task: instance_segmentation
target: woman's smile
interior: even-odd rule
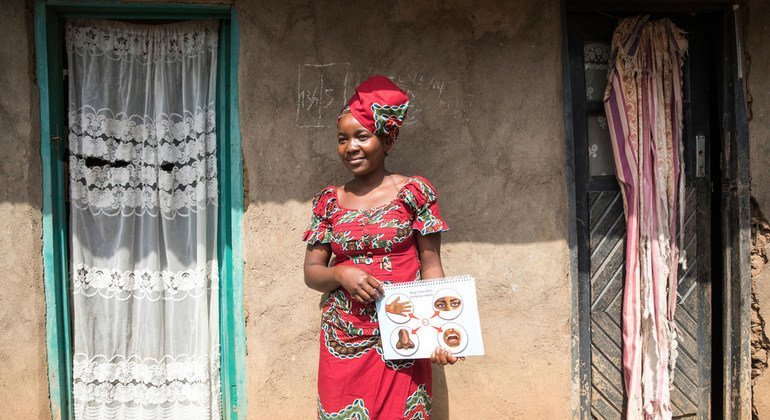
[[[338,152],[341,159],[350,171],[356,176],[364,176],[379,170],[384,170],[384,160],[388,147],[378,137],[359,123],[349,112],[341,116],[338,122]]]

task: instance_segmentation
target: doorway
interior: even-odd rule
[[[625,395],[622,373],[622,348],[621,317],[624,269],[625,218],[620,188],[615,178],[612,152],[603,103],[612,34],[620,19],[633,14],[616,11],[598,13],[595,8],[569,9],[566,14],[565,77],[565,121],[568,133],[568,167],[572,166],[574,178],[567,181],[574,190],[573,251],[576,261],[573,271],[577,296],[574,326],[579,336],[577,364],[580,384],[580,418],[616,419],[625,418]],[[651,19],[668,17],[687,33],[689,48],[683,70],[685,191],[685,214],[682,235],[688,266],[679,272],[675,322],[679,330],[676,365],[670,393],[674,418],[721,418],[724,383],[722,317],[724,303],[722,210],[723,106],[723,48],[724,10],[715,11],[663,13],[652,15]]]
[[[218,306],[220,355],[222,415],[226,418],[246,418],[245,331],[243,311],[243,268],[241,226],[243,207],[242,167],[237,93],[238,25],[234,7],[228,5],[184,4],[130,4],[95,2],[64,3],[55,1],[37,0],[35,4],[35,31],[37,78],[40,94],[41,128],[41,152],[43,163],[43,217],[47,344],[51,406],[54,418],[73,418],[73,373],[72,289],[78,287],[70,269],[68,222],[65,186],[68,175],[67,161],[69,152],[64,80],[65,71],[64,56],[65,23],[71,19],[126,20],[139,23],[204,19],[215,19],[219,21],[216,61],[216,107],[216,171],[219,175],[216,183],[218,216],[213,222],[220,233],[214,245],[219,258],[216,267],[219,274],[220,288],[212,295]],[[91,165],[102,166],[103,162],[92,159]]]

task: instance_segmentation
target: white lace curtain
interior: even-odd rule
[[[216,94],[217,22],[189,22],[160,25],[139,25],[108,21],[70,21],[66,27],[69,79],[70,266],[72,303],[74,403],[76,419],[205,419],[221,417],[218,312],[216,135],[214,105]]]

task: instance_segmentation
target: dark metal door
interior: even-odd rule
[[[621,318],[624,265],[625,223],[622,197],[615,177],[607,122],[603,109],[603,98],[612,33],[618,22],[617,18],[597,13],[568,14],[568,51],[572,104],[579,288],[578,309],[580,326],[582,381],[589,390],[584,409],[593,419],[624,419],[624,390],[622,374],[622,349]],[[711,143],[719,134],[713,132],[713,92],[709,89],[715,69],[709,67],[713,62],[710,31],[715,23],[714,15],[703,14],[676,17],[674,21],[688,33],[689,53],[685,64],[684,99],[685,126],[686,212],[683,233],[688,266],[679,273],[677,309],[675,320],[678,327],[678,355],[671,396],[675,418],[709,418],[711,414],[712,369],[712,258]]]

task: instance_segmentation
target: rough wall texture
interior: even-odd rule
[[[449,274],[471,273],[477,277],[487,356],[435,371],[436,418],[566,418],[570,412],[570,295],[568,265],[560,54],[559,1],[479,2],[466,1],[318,2],[293,0],[285,3],[236,1],[241,25],[240,102],[249,205],[245,216],[246,290],[250,418],[310,418],[314,415],[320,294],[304,287],[301,266],[305,246],[299,238],[310,217],[310,198],[328,183],[341,184],[349,178],[335,154],[335,117],[356,84],[372,73],[386,74],[410,92],[414,108],[387,165],[394,172],[425,175],[438,187],[443,212],[453,230],[444,236],[445,271]]]
[[[247,270],[249,408],[252,418],[312,418],[315,411],[315,382],[320,295],[305,288],[300,267],[304,246],[298,239],[309,217],[309,200],[324,184],[345,182],[346,176],[334,153],[334,119],[356,83],[372,73],[386,73],[409,91],[415,105],[388,166],[394,171],[427,175],[440,190],[443,211],[453,230],[445,236],[444,264],[447,273],[473,273],[479,280],[482,319],[488,355],[435,371],[436,418],[567,418],[570,409],[569,296],[566,238],[566,193],[564,189],[558,1],[472,2],[468,0],[374,3],[292,1],[288,3],[237,1],[241,23],[241,110],[248,194],[244,236]],[[46,373],[41,245],[41,193],[37,93],[34,83],[32,24],[28,0],[7,1],[0,19],[6,41],[0,45],[0,134],[1,150],[0,221],[6,282],[0,297],[0,360],[5,368],[0,376],[0,418],[50,418]],[[751,0],[746,45],[752,59],[750,69],[753,118],[750,124],[752,191],[763,214],[770,214],[770,173],[765,167],[770,157],[770,93],[770,51],[763,47],[770,36],[770,5],[762,0]],[[763,320],[770,320],[770,272],[767,268],[754,277],[758,338],[767,337]],[[759,418],[770,418],[770,374],[760,370],[755,379],[754,400]]]
[[[770,300],[770,270],[766,270],[770,256],[770,223],[760,211],[756,202],[752,200],[751,236],[752,244],[751,249],[752,289],[751,328],[752,332],[751,341],[752,370],[751,375],[753,388],[755,392],[753,396],[753,413],[755,419],[767,418],[770,413],[770,403],[765,396],[767,388],[770,383],[770,375],[765,374],[768,367],[768,358],[770,350],[770,340],[767,335],[767,325],[770,320],[767,305]]]
[[[770,343],[767,339],[770,317],[770,269],[765,265],[770,251],[765,243],[760,243],[763,236],[760,213],[765,214],[764,223],[770,213],[770,171],[767,166],[770,161],[770,95],[770,51],[764,47],[770,36],[770,4],[762,0],[753,0],[748,2],[749,14],[746,36],[747,52],[750,59],[748,86],[749,92],[752,98],[751,109],[753,117],[749,124],[751,163],[751,193],[756,200],[755,223],[752,227],[755,252],[752,258],[752,263],[754,307],[752,312],[753,330],[752,344],[754,369],[752,373],[753,383],[753,399],[756,418],[764,419],[770,418],[770,374],[767,370],[767,352],[770,348]]]
[[[41,170],[39,143],[39,124],[37,88],[34,84],[34,50],[31,9],[27,1],[4,2],[0,19],[4,40],[0,45],[0,142],[0,211],[0,264],[3,268],[3,290],[0,294],[0,365],[4,366],[0,379],[0,417],[11,419],[50,418],[48,395],[45,331],[45,302],[42,277]]]

